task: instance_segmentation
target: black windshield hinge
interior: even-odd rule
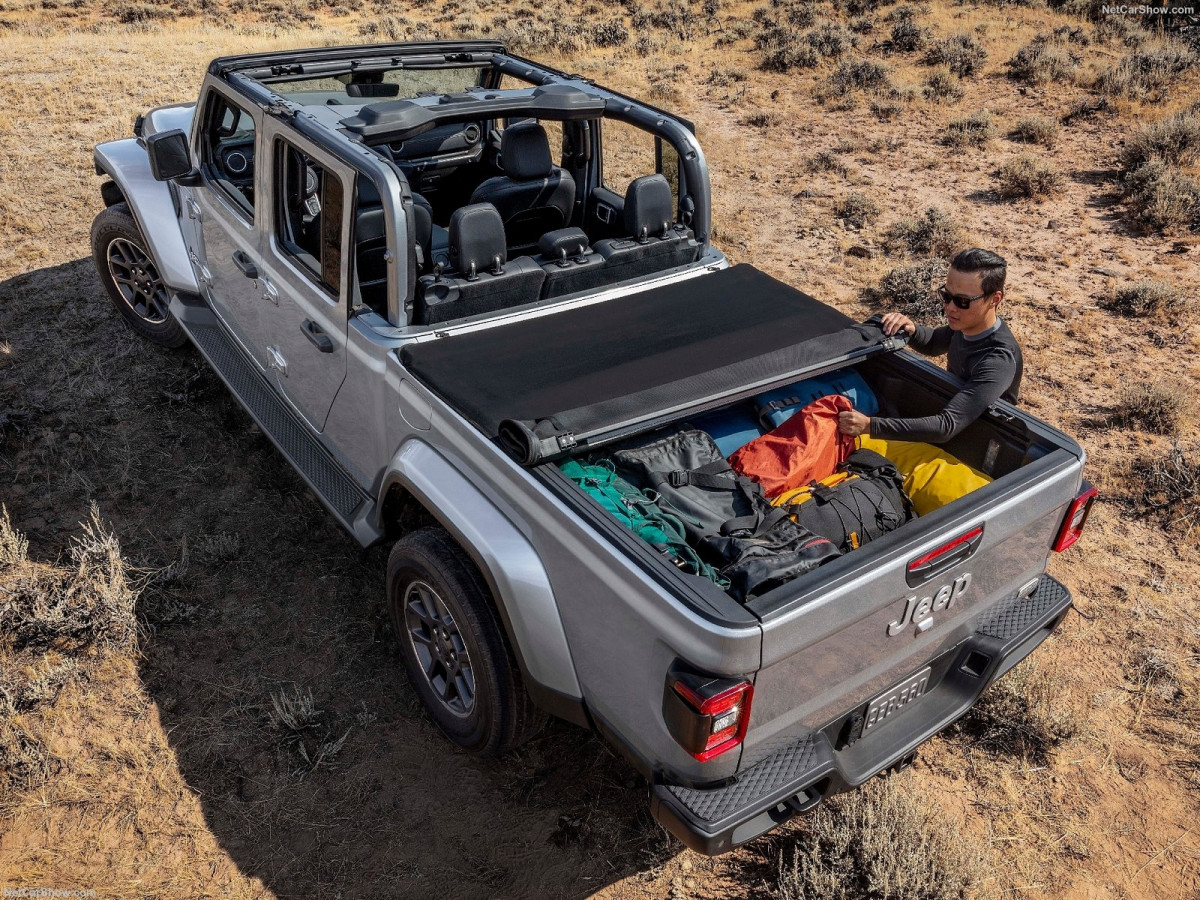
[[[271,116],[279,118],[288,118],[294,116],[296,111],[287,103],[283,101],[273,101],[263,107],[265,113]]]
[[[271,72],[273,76],[283,76],[303,74],[304,70],[302,65],[298,63],[275,65],[271,67]]]

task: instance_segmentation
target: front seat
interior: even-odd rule
[[[488,179],[476,187],[469,203],[491,203],[501,215],[510,258],[527,254],[535,248],[541,234],[568,226],[575,197],[575,183],[569,173],[553,164],[546,132],[537,122],[529,121],[511,125],[503,133],[501,140],[501,162],[506,174]]]

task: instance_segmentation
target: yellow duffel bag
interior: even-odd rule
[[[873,450],[894,463],[904,477],[904,488],[912,500],[918,515],[925,515],[969,493],[990,483],[993,479],[974,469],[938,447],[926,443],[882,440],[863,435],[857,439],[858,447]]]

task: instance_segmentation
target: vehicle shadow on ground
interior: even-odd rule
[[[142,684],[158,713],[183,779],[201,803],[207,826],[241,871],[282,897],[584,897],[632,874],[648,872],[683,849],[649,818],[646,783],[591,733],[554,723],[528,745],[500,760],[476,760],[455,751],[423,714],[402,673],[381,599],[387,548],[362,549],[342,531],[194,351],[166,352],[131,335],[114,314],[87,258],[10,278],[0,284],[0,340],[5,348],[0,412],[0,470],[9,508],[42,559],[57,555],[94,501],[130,563],[148,572],[137,610],[145,628],[139,667]]]

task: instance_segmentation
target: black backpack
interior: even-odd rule
[[[892,462],[872,450],[860,449],[853,452],[838,468],[848,476],[832,486],[815,481],[809,485],[809,499],[783,507],[794,522],[831,541],[841,552],[848,552],[894,530],[916,515],[910,499],[903,489],[903,477]]]

